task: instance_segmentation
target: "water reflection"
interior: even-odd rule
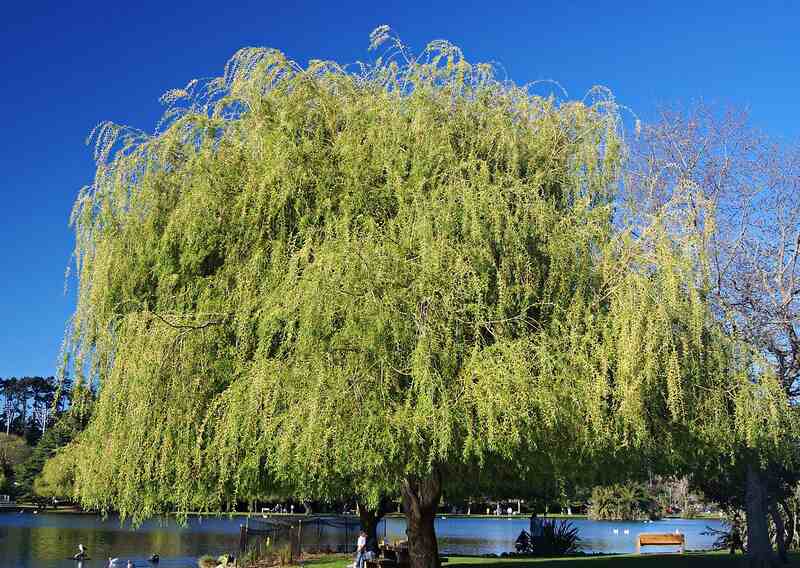
[[[124,562],[131,558],[137,567],[153,566],[146,560],[153,553],[158,553],[163,560],[158,565],[165,568],[196,566],[196,559],[203,554],[218,555],[238,548],[239,522],[235,519],[191,519],[185,527],[180,526],[172,519],[160,519],[148,522],[134,531],[128,524],[121,525],[118,518],[101,519],[93,515],[45,514],[36,515],[3,513],[0,517],[0,556],[3,560],[1,568],[76,568],[79,562],[72,559],[80,542],[88,549],[89,559],[80,562],[82,568],[105,568],[110,557],[120,558]]]
[[[185,526],[178,525],[173,518],[151,520],[135,530],[113,517],[103,520],[93,515],[0,513],[0,556],[2,568],[105,568],[109,557],[119,557],[124,562],[131,558],[138,568],[155,566],[147,561],[151,554],[158,553],[161,558],[159,568],[195,567],[198,556],[209,554],[215,556],[238,549],[241,518],[191,518]],[[636,535],[641,532],[673,532],[677,529],[686,535],[688,549],[709,549],[713,543],[713,537],[702,535],[707,526],[721,528],[720,521],[671,519],[651,523],[633,522],[602,522],[583,520],[572,521],[579,529],[583,549],[589,552],[631,552],[635,550]],[[528,519],[487,518],[448,518],[437,518],[436,527],[441,551],[446,554],[497,554],[513,550],[514,541],[521,530],[528,528]],[[354,531],[327,527],[315,533],[309,530],[308,539],[333,547],[355,538]],[[392,540],[405,538],[405,519],[391,518],[378,525],[379,536]],[[87,546],[90,558],[82,562],[71,560],[79,542]]]

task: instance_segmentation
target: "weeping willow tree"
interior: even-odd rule
[[[800,184],[800,153],[796,146],[775,143],[748,123],[747,113],[733,109],[718,109],[700,104],[686,109],[662,108],[657,122],[645,126],[630,150],[631,155],[626,165],[625,190],[634,197],[635,208],[640,216],[657,210],[666,221],[672,234],[698,248],[706,285],[704,292],[727,335],[747,346],[740,361],[754,383],[779,383],[786,398],[796,407],[800,390],[800,294],[798,262],[800,255],[800,206],[796,197]],[[778,446],[741,432],[737,449],[726,455],[703,451],[694,457],[693,483],[720,504],[742,509],[746,512],[748,552],[754,565],[765,566],[774,562],[772,548],[775,543],[780,560],[787,562],[783,534],[784,518],[791,524],[794,514],[785,499],[792,494],[798,468],[798,432],[789,427]],[[769,535],[767,516],[776,528],[774,538]],[[729,390],[730,397],[738,396],[736,389]]]
[[[613,221],[622,145],[617,108],[609,97],[561,103],[495,78],[491,65],[470,63],[448,42],[434,42],[417,58],[381,27],[372,36],[375,47],[389,39],[387,57],[350,69],[315,60],[303,69],[276,50],[243,49],[230,60],[222,77],[166,93],[167,112],[153,135],[106,122],[95,133],[98,169],[93,184],[82,191],[74,208],[78,302],[67,344],[70,369],[99,388],[92,422],[74,446],[76,494],[86,506],[140,519],[166,509],[217,510],[266,494],[284,491],[304,500],[354,495],[373,505],[385,494],[402,494],[414,568],[439,565],[433,518],[443,490],[490,484],[510,471],[525,482],[633,455],[672,455],[689,440],[738,427],[766,433],[780,427],[770,390],[757,390],[732,366],[733,350],[718,337],[704,303],[695,257],[656,220],[636,235]],[[718,413],[722,389],[739,388],[741,413]]]

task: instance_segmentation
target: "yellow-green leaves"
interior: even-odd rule
[[[228,63],[223,77],[168,94],[170,109],[160,132],[114,152],[114,136],[103,137],[97,178],[75,207],[79,298],[70,341],[76,369],[88,368],[100,387],[96,413],[82,440],[75,485],[84,503],[140,517],[166,507],[211,509],[281,491],[321,499],[356,493],[369,498],[395,490],[403,475],[423,475],[436,463],[478,468],[508,460],[525,472],[553,472],[577,456],[599,455],[617,446],[648,446],[656,429],[691,418],[703,405],[696,385],[715,389],[724,369],[709,364],[708,316],[683,258],[668,241],[635,239],[611,223],[621,150],[613,101],[557,104],[494,78],[489,65],[469,65],[454,46],[439,42],[417,59],[382,62],[353,74],[330,62],[314,62],[304,69],[272,50],[242,50]]]

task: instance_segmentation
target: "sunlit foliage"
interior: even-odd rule
[[[435,41],[417,58],[393,40],[387,58],[349,69],[315,60],[304,69],[275,50],[243,49],[230,60],[222,77],[166,93],[167,114],[154,135],[105,123],[95,132],[98,166],[95,182],[81,192],[74,209],[78,303],[66,349],[74,373],[100,385],[94,416],[75,450],[77,491],[84,504],[141,518],[164,508],[214,509],[284,489],[300,497],[326,498],[355,493],[374,503],[381,493],[395,493],[400,479],[460,465],[549,463],[563,469],[577,456],[600,456],[607,462],[634,449],[668,455],[697,432],[767,436],[781,426],[779,391],[751,383],[736,363],[737,351],[718,337],[705,307],[692,244],[676,241],[656,215],[636,234],[615,222],[614,207],[623,148],[616,105],[606,94],[583,102],[559,102],[495,78],[492,66],[467,62],[453,45]],[[739,413],[719,413],[723,392],[736,391]],[[385,28],[372,36],[376,46],[386,39]]]

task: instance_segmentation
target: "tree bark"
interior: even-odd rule
[[[406,531],[409,543],[410,568],[440,568],[438,549],[434,526],[436,513],[441,496],[441,472],[435,469],[427,478],[406,478],[401,485],[403,504],[405,511],[407,523]]]
[[[730,529],[729,551],[731,555],[736,554],[737,550],[741,549],[744,554],[745,552],[743,545],[743,539],[741,533],[741,529],[738,520],[738,516],[733,518]]]
[[[778,508],[777,503],[773,500],[770,504],[770,512],[775,528],[775,540],[778,553],[778,557],[781,563],[788,564],[788,557],[786,549],[785,536],[785,526],[782,514]]]
[[[750,568],[770,568],[776,565],[769,537],[767,522],[767,496],[766,485],[763,479],[763,474],[752,465],[748,465],[746,471],[746,511],[748,548],[747,552]]]
[[[378,543],[377,532],[377,528],[380,521],[387,512],[391,502],[387,498],[382,498],[376,509],[371,509],[363,503],[358,503],[360,525],[361,529],[367,534],[367,543]]]
[[[786,499],[782,499],[780,503],[786,516],[787,523],[786,527],[785,546],[786,550],[791,549],[794,540],[796,529],[797,515],[795,510],[791,507],[789,505]]]

